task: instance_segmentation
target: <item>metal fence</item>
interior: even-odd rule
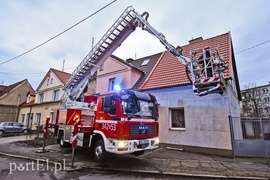
[[[230,117],[232,134],[233,148],[235,156],[270,156],[270,118],[247,117],[246,117]]]
[[[258,140],[270,140],[270,118],[241,118],[241,122],[243,137],[243,139]]]

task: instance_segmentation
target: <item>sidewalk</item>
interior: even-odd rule
[[[0,145],[2,144],[9,143],[17,141],[20,141],[33,139],[38,136],[35,134],[30,134],[32,135],[27,135],[13,136],[1,137],[0,140]]]
[[[165,147],[162,147],[156,150],[147,152],[143,155],[139,157],[136,157],[132,155],[110,155],[109,160],[103,163],[96,163],[90,157],[88,151],[77,149],[75,156],[75,167],[98,169],[100,170],[121,171],[128,172],[149,173],[184,176],[193,177],[198,177],[218,179],[270,179],[270,158],[234,158],[234,159],[217,156],[206,155],[195,153],[172,150],[170,150]],[[63,150],[57,145],[52,145],[45,148],[51,152],[41,154],[36,152],[38,148],[31,148],[23,146],[18,147],[18,145],[11,143],[0,144],[0,155],[3,155],[28,159],[32,160],[39,159],[47,159],[53,163],[56,162],[61,162],[65,159],[67,159],[66,165],[70,162],[71,153],[71,149],[69,148]],[[1,142],[3,138],[0,138]]]

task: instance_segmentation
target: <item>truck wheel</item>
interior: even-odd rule
[[[60,148],[64,148],[67,147],[67,142],[64,141],[64,136],[62,135],[59,143],[60,147]]]
[[[144,150],[142,151],[138,151],[131,153],[136,156],[140,156],[144,154]]]
[[[99,140],[95,143],[94,152],[94,156],[95,160],[99,162],[103,162],[105,160],[106,156],[106,151],[105,149],[103,140]]]
[[[0,136],[4,134],[4,131],[2,130],[0,130]]]

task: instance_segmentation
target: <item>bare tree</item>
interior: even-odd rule
[[[249,83],[249,84],[244,86],[244,90],[242,91],[243,103],[243,109],[242,116],[261,117],[265,116],[263,110],[265,103],[263,99],[263,94],[260,88],[256,86],[256,83]]]

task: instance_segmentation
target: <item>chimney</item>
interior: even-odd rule
[[[203,38],[201,37],[200,37],[193,39],[189,40],[189,44],[192,44],[203,41]]]
[[[130,58],[125,61],[128,63],[129,63],[133,61],[135,61],[131,58]]]

